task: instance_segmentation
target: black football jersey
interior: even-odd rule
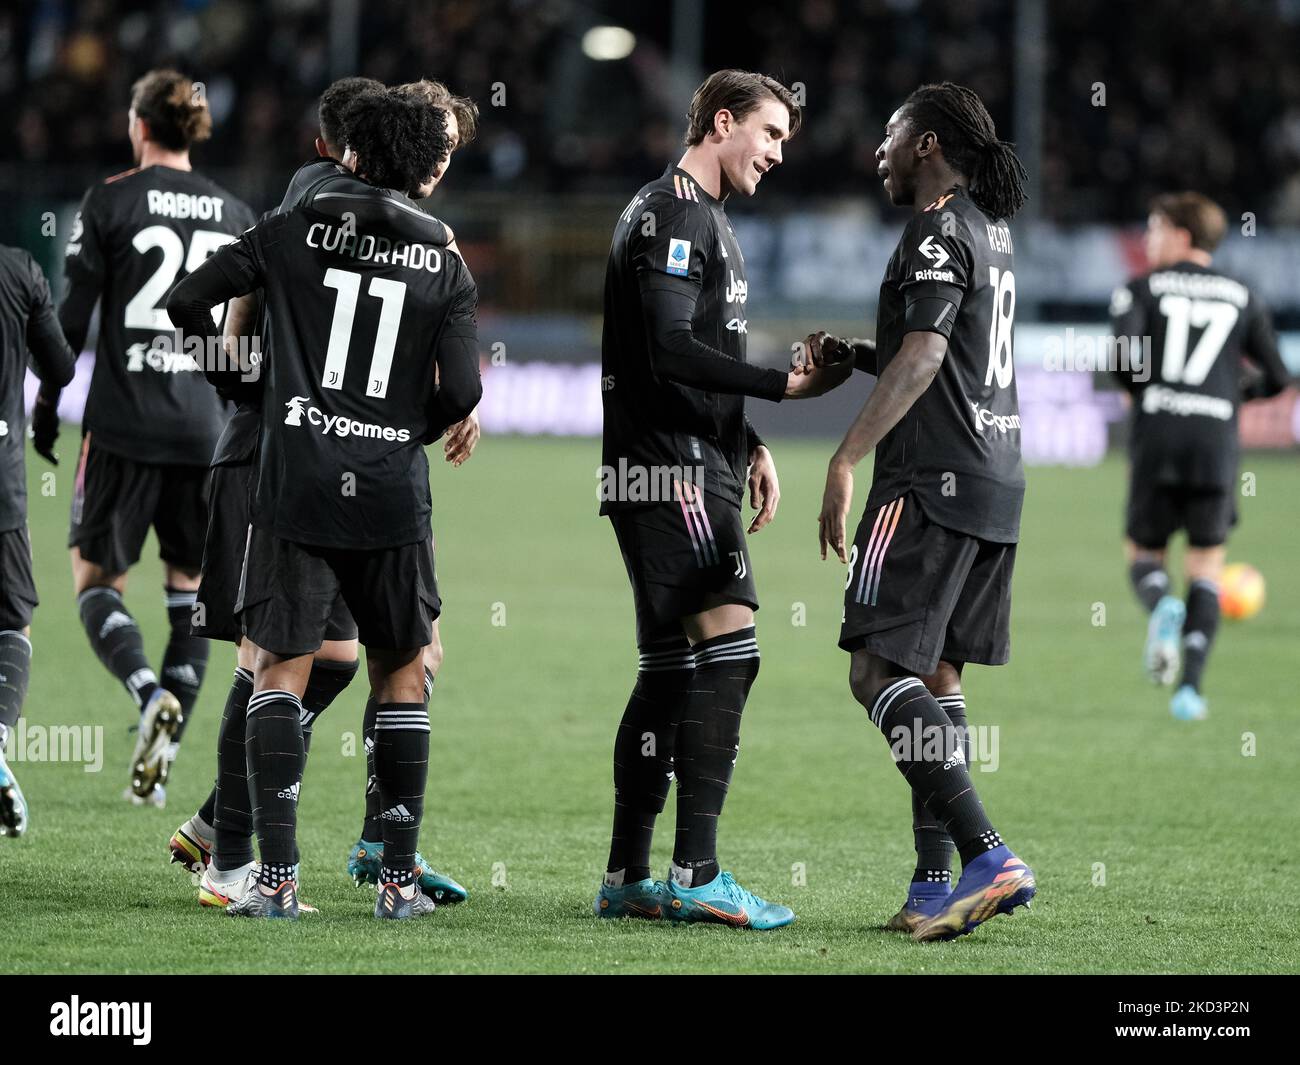
[[[1192,487],[1231,487],[1238,465],[1238,416],[1243,356],[1262,368],[1270,378],[1287,379],[1268,312],[1247,286],[1233,278],[1190,261],[1152,272],[1114,290],[1110,309],[1113,336],[1129,338],[1129,353],[1140,350],[1142,338],[1149,338],[1149,359],[1117,375],[1133,395],[1130,448],[1134,476],[1148,483],[1185,485]]]
[[[603,464],[608,471],[624,468],[703,470],[702,487],[739,505],[743,497],[749,456],[743,396],[700,390],[656,377],[652,367],[639,275],[648,272],[689,280],[700,288],[691,330],[701,342],[742,363],[746,361],[748,287],[744,259],[721,202],[704,191],[686,172],[670,165],[662,176],[639,190],[617,220],[606,271],[602,346]],[[651,500],[602,498],[601,515]],[[773,372],[773,399],[782,397],[786,374]]]
[[[907,492],[913,492],[926,515],[939,525],[992,542],[1016,543],[1024,492],[1017,393],[1013,367],[1015,291],[1011,234],[1006,222],[989,219],[959,186],[911,218],[889,263],[880,290],[876,335],[878,368],[883,373],[909,331],[933,331],[948,337],[948,350],[933,382],[876,448],[873,480],[867,505],[871,510]]]
[[[0,533],[22,526],[26,520],[26,475],[24,449],[26,423],[24,387],[29,354],[38,376],[58,385],[72,378],[76,357],[66,343],[58,323],[48,282],[32,255],[20,249],[0,245]]]
[[[260,406],[250,402],[240,402],[230,417],[217,443],[212,459],[213,466],[250,464],[254,459],[261,422]],[[340,163],[329,157],[319,156],[300,167],[291,178],[280,204],[261,216],[261,221],[293,208],[301,197],[317,182],[330,175],[347,173]],[[265,338],[269,325],[264,314],[259,314],[258,336]]]
[[[476,337],[477,289],[464,262],[445,248],[445,228],[400,194],[342,174],[316,184],[295,208],[258,224],[212,259],[234,288],[243,293],[262,288],[268,329],[263,349],[261,438],[251,504],[251,521],[285,539],[326,548],[377,549],[421,541],[429,536],[430,497],[427,459],[420,441],[428,426],[428,400],[434,388],[437,346],[442,337]]]
[[[100,301],[100,321],[95,365],[83,422],[99,447],[128,458],[149,463],[207,465],[228,410],[203,379],[198,365],[174,339],[176,335],[165,309],[165,299],[173,284],[254,222],[255,216],[245,204],[200,174],[162,166],[132,170],[91,187],[82,201],[65,251],[68,291],[59,313],[73,346],[81,345],[96,296]]]

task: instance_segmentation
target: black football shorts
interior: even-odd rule
[[[249,487],[253,466],[249,464],[215,466],[211,470],[208,489],[208,525],[203,554],[201,580],[196,599],[196,613],[190,630],[194,635],[235,642],[243,635],[235,610],[249,533]],[[357,637],[357,627],[344,601],[340,595],[335,601],[323,636],[323,640],[351,640]]]
[[[248,638],[261,648],[286,658],[316,652],[325,637],[336,600],[342,597],[355,621],[360,642],[370,650],[414,650],[429,645],[433,621],[441,614],[431,540],[371,551],[315,547],[285,540],[255,526],[250,529],[236,613]]]
[[[1011,581],[1017,545],[988,542],[934,523],[925,514],[913,494],[907,494],[863,514],[851,549],[839,646],[849,652],[864,649],[923,677],[933,673],[941,659],[954,664],[971,662],[998,666],[1008,661]]]
[[[638,644],[642,646],[682,633],[681,619],[720,603],[744,604],[757,611],[758,605],[740,507],[689,484],[675,501],[654,503],[613,513],[610,517],[633,590]]]
[[[1138,546],[1152,550],[1162,550],[1177,530],[1186,529],[1189,546],[1200,548],[1215,547],[1225,543],[1230,530],[1237,521],[1234,491],[1229,487],[1200,487],[1151,483],[1137,478],[1131,478],[1126,517],[1126,535]]]
[[[95,445],[89,431],[83,438],[72,501],[69,546],[78,548],[82,557],[112,574],[124,573],[138,561],[150,527],[155,528],[160,546],[160,558],[167,564],[189,572],[200,571],[207,520],[206,485],[208,468],[204,466],[143,463],[111,453]]]
[[[28,529],[25,524],[17,528],[0,532],[0,631],[20,631],[31,623],[34,610],[39,603],[34,583],[31,546]]]

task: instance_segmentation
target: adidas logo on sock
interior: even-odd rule
[[[402,803],[398,805],[386,811],[381,814],[381,819],[405,822],[410,822],[416,819]]]
[[[134,625],[133,619],[127,614],[121,611],[112,611],[102,624],[98,634],[99,639],[103,639],[110,633],[120,628]]]
[[[289,799],[295,802],[299,800],[300,783],[295,782],[287,789],[282,790],[277,793],[278,797],[284,799]]]
[[[951,757],[943,763],[943,768],[947,770],[951,769],[957,765],[965,765],[965,759],[962,747],[958,746],[955,749]]]

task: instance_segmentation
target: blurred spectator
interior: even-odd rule
[[[338,70],[332,4],[315,0],[89,0],[76,4],[39,0],[0,13],[0,105],[14,120],[0,153],[11,184],[41,167],[105,173],[131,164],[125,135],[128,86],[147,68],[174,64],[205,84],[216,121],[215,136],[197,157],[201,166],[240,168],[246,187],[275,186],[310,150],[317,94],[336,75],[359,73],[393,83],[431,76],[476,99],[483,113],[480,137],[455,164],[477,189],[522,193],[627,192],[656,172],[680,147],[682,84],[701,72],[677,72],[669,53],[673,4],[633,5],[606,0],[447,0],[420,4],[375,0],[358,3],[359,26],[342,31],[343,54],[359,55],[356,70]],[[1100,0],[1046,0],[1048,29],[1041,204],[1044,217],[1068,223],[1135,220],[1158,189],[1192,186],[1222,201],[1234,218],[1249,210],[1261,221],[1300,223],[1300,4],[1286,0],[1155,0],[1122,6]],[[1012,137],[1014,0],[752,0],[744,5],[711,0],[700,17],[699,65],[705,70],[731,64],[759,69],[805,87],[805,128],[787,154],[786,177],[774,190],[787,196],[877,196],[874,152],[889,114],[917,84],[948,77],[981,92],[1005,137]],[[623,24],[637,33],[637,48],[624,60],[597,63],[582,55],[582,32],[601,21]]]

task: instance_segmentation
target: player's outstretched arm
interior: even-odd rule
[[[210,312],[217,305],[248,294],[261,285],[262,279],[256,257],[246,243],[248,234],[225,246],[176,284],[168,295],[166,306],[168,316],[188,343],[192,337],[200,337],[203,345],[200,361],[205,378],[227,399],[246,398],[246,392],[259,378],[250,366],[241,367],[239,359],[225,357],[226,351]],[[223,357],[215,357],[219,349]]]
[[[847,516],[852,501],[853,469],[902,418],[935,378],[947,351],[948,341],[943,335],[925,330],[906,333],[899,350],[886,369],[830,461],[819,523],[819,543],[823,560],[829,545],[842,562],[847,562],[845,543]]]
[[[649,343],[651,364],[656,377],[689,387],[724,394],[736,394],[777,401],[789,394],[792,374],[741,362],[702,342],[694,336],[692,324],[700,287],[685,280],[644,273],[640,277],[641,304]]]

